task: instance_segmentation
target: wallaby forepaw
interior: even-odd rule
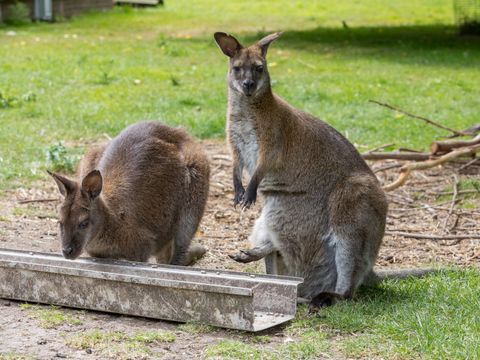
[[[255,204],[256,200],[256,192],[251,193],[247,191],[243,197],[241,204],[242,210],[244,210],[248,209],[253,205]]]
[[[245,193],[245,189],[243,187],[236,190],[235,189],[234,203],[234,207],[235,207],[240,204],[241,204],[243,198]]]
[[[233,255],[228,255],[230,258],[238,262],[243,263],[248,263],[250,262],[257,261],[261,258],[259,256],[254,254],[248,250],[240,250],[237,254]]]

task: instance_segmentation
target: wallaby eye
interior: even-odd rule
[[[236,66],[234,66],[233,69],[234,72],[236,73],[240,72],[240,67]]]
[[[88,227],[89,223],[89,219],[86,219],[79,223],[78,228],[80,229],[84,229]]]
[[[263,72],[264,68],[263,66],[257,66],[256,69],[256,71],[260,73]]]

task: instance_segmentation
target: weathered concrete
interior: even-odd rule
[[[73,261],[67,260],[58,255],[10,250],[0,250],[0,297],[10,299],[51,304],[183,322],[195,321],[221,327],[251,331],[259,331],[293,319],[296,310],[297,286],[303,281],[299,278],[248,274],[235,272],[205,270],[185,267],[100,259],[84,258]]]

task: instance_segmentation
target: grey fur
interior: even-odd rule
[[[387,201],[379,182],[353,145],[336,130],[324,122],[291,106],[271,91],[265,56],[268,45],[279,36],[268,36],[248,48],[232,45],[234,37],[219,32],[214,36],[221,49],[228,40],[229,51],[223,51],[231,58],[228,78],[229,90],[227,117],[227,137],[232,150],[234,166],[235,203],[240,203],[245,209],[255,202],[257,188],[264,197],[264,206],[250,237],[254,249],[243,251],[232,257],[238,261],[247,262],[266,257],[267,271],[285,271],[288,275],[304,277],[305,281],[299,289],[299,296],[312,299],[319,298],[332,294],[341,298],[349,298],[371,273],[384,233],[387,210]],[[245,191],[241,183],[241,176],[244,166],[252,178]],[[246,80],[253,80],[256,87],[241,88]],[[261,63],[264,68],[260,74],[252,70]]]

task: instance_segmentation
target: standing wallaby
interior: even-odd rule
[[[49,173],[55,180],[61,193],[65,198],[60,210],[60,227],[64,258],[75,259],[85,250],[93,257],[121,258],[136,261],[147,261],[152,254],[158,261],[179,265],[187,265],[205,253],[206,249],[199,245],[190,247],[190,243],[202,217],[208,195],[209,181],[209,161],[202,148],[197,144],[181,129],[168,127],[157,122],[141,122],[128,127],[105,146],[100,146],[89,151],[80,163],[78,174],[80,182],[72,181],[60,175]]]
[[[230,257],[239,262],[255,261],[265,257],[267,273],[285,274],[303,277],[305,282],[299,287],[299,296],[311,299],[311,306],[315,308],[331,304],[337,299],[351,298],[358,286],[374,276],[373,268],[384,233],[387,210],[386,197],[377,179],[353,145],[331,126],[291,106],[272,92],[267,68],[266,55],[269,44],[279,37],[280,33],[271,34],[249,47],[243,47],[233,36],[218,32],[213,35],[221,50],[229,57],[227,125],[227,135],[233,156],[233,166],[234,204],[247,208],[255,202],[258,188],[264,198],[262,213],[256,222],[249,240],[254,247]],[[252,178],[245,190],[241,180],[244,166]]]

